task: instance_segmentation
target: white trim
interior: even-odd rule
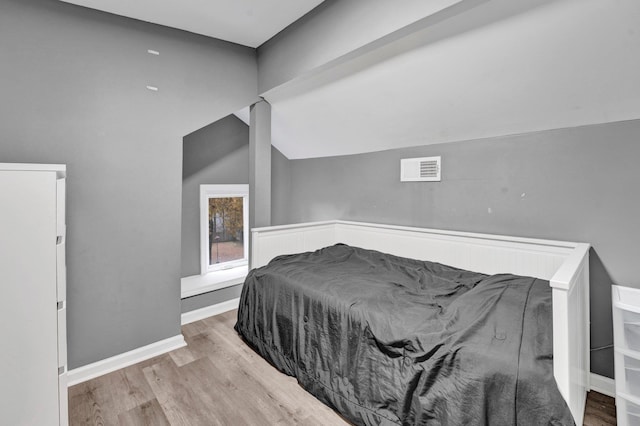
[[[240,298],[236,298],[203,308],[192,311],[186,312],[181,315],[181,324],[183,325],[191,323],[206,318],[227,312],[238,308],[239,304]]]
[[[255,233],[259,233],[267,231],[290,230],[328,225],[334,225],[338,223],[349,223],[345,221],[335,220],[326,220],[328,221],[305,222],[290,224],[269,226],[259,227],[255,227],[251,229],[252,235]]]
[[[243,284],[248,272],[248,266],[244,266],[212,272],[205,275],[195,275],[181,278],[181,299],[237,285]]]
[[[47,171],[66,172],[66,164],[46,164],[24,163],[0,163],[0,170],[7,171]]]
[[[251,229],[251,233],[259,233],[267,231],[291,230],[303,228],[318,227],[329,225],[348,225],[356,227],[386,229],[396,231],[406,231],[429,234],[441,235],[446,238],[452,236],[474,238],[482,240],[499,241],[503,241],[509,243],[519,242],[529,245],[542,245],[546,249],[550,247],[556,246],[562,249],[574,249],[579,243],[555,240],[539,239],[524,237],[519,237],[496,234],[486,234],[461,231],[414,227],[399,225],[360,222],[340,220],[325,220],[327,221],[307,222],[290,224],[273,226],[257,227]]]
[[[51,171],[55,171],[57,174],[57,178],[66,178],[66,164],[48,164],[14,163],[0,163],[0,171],[44,171],[46,172]]]
[[[611,397],[615,397],[615,380],[610,378],[593,373],[590,373],[590,386],[591,390],[595,391],[600,393]]]
[[[58,397],[60,410],[59,411],[59,426],[69,426],[69,414],[68,387],[67,380],[68,372],[63,372],[65,373],[59,374],[58,387]]]
[[[90,364],[68,371],[68,386],[72,386],[106,374],[171,351],[186,346],[183,334],[179,335],[156,342],[124,353]]]

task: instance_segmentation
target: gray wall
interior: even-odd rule
[[[234,115],[230,115],[184,137],[183,144],[182,218],[182,277],[200,274],[200,224],[199,189],[201,184],[248,184],[249,174],[249,127]]]
[[[291,185],[291,161],[286,158],[281,152],[272,146],[271,159],[272,163],[271,172],[272,175],[271,180],[272,184],[271,193],[271,221],[273,226],[290,223],[289,214],[289,209]]]
[[[249,176],[249,127],[234,115],[230,115],[184,137],[183,142],[183,179],[182,204],[182,277],[200,274],[200,231],[199,188],[201,184],[247,184]],[[180,306],[183,313],[209,306],[239,297],[243,285],[238,285],[183,299]]]
[[[289,161],[290,201],[274,205],[281,210],[275,216],[286,216],[286,222],[300,222],[340,218],[344,219],[585,242],[593,244],[591,258],[591,347],[596,348],[612,345],[611,301],[610,290],[611,282],[640,288],[640,225],[640,199],[637,195],[640,173],[636,163],[640,156],[640,120],[454,143],[426,146],[350,156]],[[441,183],[399,182],[400,158],[442,155],[443,178]],[[609,347],[592,352],[592,372],[613,377],[613,350]]]
[[[233,114],[183,137],[183,179],[182,204],[182,277],[198,275],[200,271],[199,184],[247,184],[249,177],[249,127]],[[272,147],[272,181],[276,190],[272,193],[272,206],[288,202],[289,161],[276,149]],[[230,300],[240,296],[242,285],[235,286],[182,299],[182,313],[187,312]],[[286,223],[284,215],[280,214],[276,219],[278,224]]]
[[[182,313],[188,312],[202,308],[207,307],[228,301],[232,299],[239,298],[242,290],[243,285],[237,285],[235,286],[228,287],[188,298],[182,299]]]
[[[67,256],[68,278],[68,356],[73,369],[180,333],[180,229],[182,136],[253,102],[257,94],[255,50],[49,0],[1,0],[0,5],[0,162],[64,163],[68,165],[68,233]],[[145,90],[147,84],[159,86],[158,93]],[[147,48],[161,51],[160,57],[147,54]]]

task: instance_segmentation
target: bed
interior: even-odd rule
[[[546,424],[566,424],[571,416],[581,425],[589,382],[588,333],[588,244],[583,244],[342,221],[332,221],[253,229],[252,234],[252,269],[243,290],[236,329],[254,349],[284,373],[295,376],[303,387],[356,424],[449,423],[483,423],[499,424],[543,422],[545,413],[551,413]],[[477,346],[478,337],[490,334],[491,345]],[[477,307],[459,304],[466,300],[486,300]],[[356,259],[356,265],[342,262],[347,257]],[[497,305],[490,314],[481,306]],[[421,299],[417,294],[426,289],[431,293]],[[422,299],[423,307],[409,304]],[[338,283],[342,281],[350,282],[344,289]],[[417,269],[423,277],[412,277]],[[461,297],[448,299],[454,292]],[[269,267],[261,268],[276,257]],[[387,269],[375,269],[385,263]],[[391,306],[388,295],[393,294]]]

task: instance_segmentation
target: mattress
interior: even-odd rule
[[[283,373],[296,377],[302,387],[354,424],[370,425],[405,424],[443,425],[573,425],[574,421],[553,377],[551,290],[548,283],[535,278],[503,274],[489,276],[436,263],[408,259],[365,249],[339,244],[316,251],[277,257],[267,265],[250,271],[243,288],[235,329],[252,348]]]

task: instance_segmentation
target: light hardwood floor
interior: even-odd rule
[[[237,314],[236,310],[183,326],[183,332],[188,346],[69,388],[70,425],[180,425],[261,425],[347,425],[348,423],[297,385],[296,380],[277,371],[246,345],[233,330]],[[615,407],[611,398],[590,391],[584,425],[593,426],[615,425]]]

